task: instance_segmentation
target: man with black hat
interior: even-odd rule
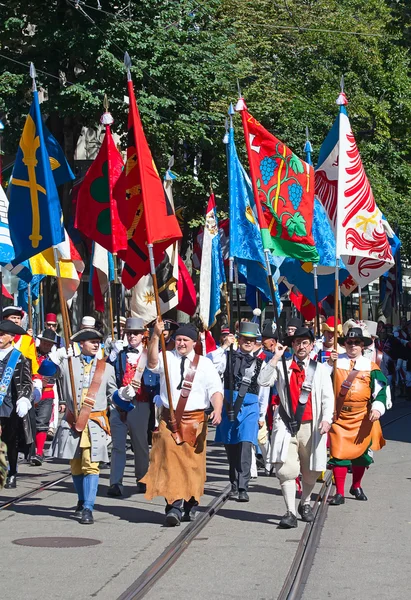
[[[241,502],[249,502],[249,497],[247,491],[251,476],[252,448],[257,445],[259,425],[264,425],[269,396],[269,389],[258,387],[257,378],[264,360],[255,355],[255,341],[260,333],[257,322],[240,322],[238,343],[239,349],[232,353],[233,360],[230,368],[228,349],[235,340],[234,335],[230,334],[222,346],[214,351],[210,355],[219,373],[224,374],[224,386],[225,402],[221,424],[217,427],[215,442],[224,443],[229,463],[229,476],[232,488],[230,494],[231,498]],[[232,373],[234,388],[232,392],[233,404],[230,404],[230,381]]]
[[[62,389],[61,405],[65,405],[65,413],[53,442],[53,456],[62,459],[69,459],[74,484],[78,497],[78,502],[75,513],[83,524],[94,524],[92,513],[99,483],[99,462],[108,462],[107,446],[110,440],[110,430],[107,415],[107,406],[117,388],[114,368],[103,359],[98,359],[98,355],[102,334],[92,328],[84,327],[71,337],[71,341],[79,344],[80,355],[72,358],[72,363],[76,393],[75,401],[77,405],[78,415],[76,422],[74,418],[73,399],[67,360],[60,365]]]
[[[16,488],[17,462],[19,445],[23,444],[27,446],[33,442],[33,434],[31,426],[31,420],[28,413],[31,408],[32,382],[30,361],[24,357],[20,351],[13,347],[15,336],[24,335],[24,330],[10,320],[5,320],[0,323],[0,433],[2,440],[7,446],[7,454],[9,465],[9,471],[5,486],[7,488]]]
[[[4,319],[12,322],[19,326],[23,333],[16,335],[13,344],[21,353],[24,357],[30,360],[32,373],[36,374],[38,370],[38,364],[35,343],[31,333],[25,331],[22,327],[22,320],[24,316],[24,312],[22,308],[17,306],[9,306],[2,309],[3,320]]]
[[[364,472],[373,462],[372,451],[380,450],[385,444],[379,418],[385,413],[387,406],[387,379],[376,364],[363,355],[363,350],[372,344],[372,338],[365,336],[361,327],[356,326],[349,329],[345,337],[338,338],[338,343],[345,346],[345,354],[332,353],[328,364],[330,372],[334,369],[337,393],[334,422],[330,431],[330,448],[331,458],[330,463],[333,467],[336,493],[329,504],[340,505],[345,503],[344,493],[345,481],[349,467],[352,467],[352,484],[349,491],[359,502],[368,500],[361,485]]]
[[[203,493],[206,476],[206,450],[207,418],[205,414],[211,403],[214,410],[210,417],[213,424],[218,425],[221,419],[223,397],[220,377],[209,359],[195,353],[194,349],[198,336],[197,328],[190,324],[180,325],[175,334],[175,349],[166,353],[167,362],[172,399],[178,431],[178,435],[172,433],[169,427],[170,415],[163,356],[159,354],[159,343],[161,334],[164,330],[164,322],[157,320],[148,349],[148,367],[152,372],[160,374],[160,396],[163,407],[158,432],[153,433],[153,444],[151,453],[149,471],[142,481],[147,484],[146,498],[150,500],[156,496],[163,496],[166,500],[166,526],[178,526],[181,520],[190,521],[195,518],[194,507],[198,504]]]
[[[273,358],[270,362],[263,365],[257,382],[263,386],[271,386],[276,383],[281,403],[275,413],[271,443],[271,461],[275,463],[276,473],[280,483],[287,510],[278,525],[282,528],[297,528],[297,521],[295,504],[296,480],[301,471],[302,477],[302,495],[298,510],[303,521],[311,522],[314,518],[310,503],[312,490],[320,473],[326,469],[327,460],[326,435],[330,428],[332,422],[334,403],[332,384],[327,367],[309,358],[314,344],[314,336],[311,330],[301,327],[296,329],[293,335],[286,338],[285,345],[277,344]],[[291,398],[287,396],[284,370],[281,362],[286,346],[291,346],[294,355],[286,361],[286,365]]]
[[[45,361],[52,362],[49,359],[52,351],[58,343],[57,334],[51,329],[45,329],[43,333],[37,336],[39,344],[37,348],[39,369],[39,372],[33,376],[33,387],[34,407],[36,419],[35,454],[30,460],[30,464],[34,466],[40,466],[43,461],[43,453],[53,409],[56,386],[57,365],[51,363],[48,368],[45,366],[41,373],[41,367]]]
[[[158,377],[147,369],[147,354],[145,333],[146,329],[141,318],[132,317],[127,319],[124,330],[127,337],[128,346],[118,354],[116,360],[112,363],[115,369],[117,386],[120,390],[113,398],[113,407],[110,414],[110,420],[112,440],[112,447],[110,477],[110,486],[106,494],[113,497],[123,495],[123,476],[126,463],[126,444],[127,432],[130,436],[134,454],[134,464],[137,487],[137,493],[145,493],[146,487],[140,481],[147,472],[149,463],[149,449],[147,432],[150,415],[150,409],[155,392],[158,387]]]

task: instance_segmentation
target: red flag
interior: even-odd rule
[[[8,291],[6,287],[2,283],[2,296],[9,299],[14,300],[14,298]]]
[[[196,308],[196,291],[193,282],[185,264],[181,257],[179,255],[178,260],[179,273],[178,278],[178,296],[179,302],[177,309],[191,316],[194,315]]]
[[[129,108],[128,123],[128,137],[127,160],[125,172],[125,178],[127,213],[127,228],[128,246],[124,258],[125,262],[122,278],[125,287],[130,289],[138,279],[150,271],[148,256],[147,244],[153,244],[155,264],[160,262],[167,247],[182,237],[182,233],[170,202],[166,194],[154,163],[142,126],[134,94],[133,81],[128,81]]]
[[[308,262],[318,262],[319,258],[312,234],[312,226],[314,207],[314,168],[299,158],[282,142],[269,132],[245,109],[241,111],[243,120],[247,125],[250,163],[250,169],[262,208],[271,238],[267,240],[262,228],[263,244],[272,250],[274,255],[291,257]]]
[[[290,300],[302,315],[304,319],[310,321],[316,318],[316,310],[315,305],[300,292],[297,288],[293,287],[289,295]],[[320,313],[322,312],[319,304]]]
[[[96,242],[111,253],[116,253],[127,248],[127,236],[126,229],[119,217],[116,197],[115,186],[123,170],[123,161],[111,135],[110,127],[106,125],[106,131],[104,139],[98,154],[88,170],[78,193],[76,210],[75,227],[87,237]]]

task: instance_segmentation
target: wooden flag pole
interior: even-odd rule
[[[27,287],[28,305],[28,329],[32,331],[33,327],[32,306],[32,300],[31,285],[29,282]]]
[[[108,283],[108,287],[107,290],[109,306],[109,313],[110,323],[111,335],[113,342],[114,340],[114,325],[113,306],[113,302],[111,290],[111,283],[109,279]]]
[[[65,340],[66,349],[68,349],[70,345],[70,327],[68,319],[68,313],[67,304],[64,297],[62,285],[58,252],[57,248],[53,245],[53,252],[56,270],[56,277],[57,281],[60,305],[62,316],[64,338]],[[73,404],[73,411],[74,421],[76,421],[78,417],[77,397],[71,356],[67,358],[70,382]]]
[[[360,285],[358,285],[359,303],[359,320],[362,320],[363,318],[363,310],[362,293],[362,289]]]
[[[338,345],[338,327],[339,303],[339,295],[340,291],[339,284],[339,258],[336,258],[335,275],[334,303],[334,341],[333,345],[335,350],[337,351]],[[334,372],[333,383],[334,393],[334,397],[337,398],[337,382],[336,371],[337,361],[334,361],[333,366]],[[342,319],[341,322],[342,325]]]
[[[45,322],[44,301],[44,293],[43,280],[41,280],[39,285],[39,289],[40,309],[40,329],[41,333],[44,330],[45,326]]]
[[[120,304],[121,300],[120,295],[120,284],[118,276],[118,272],[117,253],[113,253],[114,273],[114,298],[115,314],[117,330],[117,339],[119,340],[121,339],[120,328]]]
[[[183,441],[179,433],[175,416],[175,411],[173,405],[173,401],[170,382],[166,351],[166,346],[163,333],[161,333],[160,342],[163,357],[164,369],[164,374],[166,383],[166,387],[169,404],[169,425],[172,432],[175,436],[176,442],[180,443]],[[150,270],[153,282],[157,316],[162,320],[159,294],[153,250],[153,244],[147,244],[149,254]]]
[[[230,344],[228,354],[228,369],[229,391],[229,402],[227,407],[226,405],[227,416],[229,421],[232,422],[235,420],[234,406],[233,401],[234,386],[233,363],[233,344]],[[233,298],[233,291],[234,269],[234,258],[229,256],[229,301],[232,302]],[[230,310],[230,314],[229,327],[230,333],[235,334],[234,330],[235,328],[233,314],[233,310]]]
[[[314,289],[315,301],[316,320],[317,338],[321,338],[320,322],[319,303],[318,285],[317,264],[313,264]]]

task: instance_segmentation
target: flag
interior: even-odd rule
[[[208,329],[212,327],[216,321],[216,317],[220,312],[220,306],[222,286],[225,282],[225,276],[222,249],[221,248],[216,207],[214,194],[211,194],[206,211],[206,220],[203,237],[199,292],[199,316],[205,328]]]
[[[151,154],[142,126],[134,94],[133,84],[131,79],[128,83],[129,106],[128,125],[128,137],[127,158],[123,183],[125,184],[127,209],[125,217],[127,232],[128,246],[123,258],[125,262],[122,277],[122,281],[126,288],[130,289],[138,279],[150,272],[147,244],[153,244],[155,264],[160,263],[167,247],[181,238],[182,234],[172,207],[160,179]]]
[[[350,124],[346,108],[347,101],[344,93],[341,93],[337,101],[340,106],[340,112],[321,148],[316,171],[316,193],[326,210],[336,238],[336,255],[342,259],[354,282],[363,287],[375,280],[392,266],[394,262],[387,234],[390,230],[388,223],[383,220],[381,212],[377,206],[367,177],[362,162]]]
[[[254,204],[253,194],[250,181],[238,158],[234,137],[234,130],[231,126],[229,133],[227,150],[228,154],[229,198],[229,216],[230,222],[229,231],[230,257],[235,258],[239,273],[247,283],[256,287],[267,297],[271,297],[265,266],[265,260],[263,244],[257,219],[253,210]],[[276,258],[271,257],[273,265]]]
[[[156,267],[156,273],[159,292],[161,315],[178,306],[177,305],[179,300],[177,287],[178,283],[178,258],[177,243],[171,245],[167,248],[162,261]],[[130,308],[132,317],[141,317],[146,325],[158,317],[157,316],[153,283],[151,274],[147,274],[140,278],[138,282],[132,289]]]
[[[0,265],[27,283],[30,283],[32,279],[32,275],[28,261],[25,261],[21,264],[15,266],[12,262],[15,256],[13,246],[10,238],[10,234],[8,222],[8,215],[9,201],[1,185],[0,188]]]
[[[75,227],[88,238],[94,241],[111,253],[118,253],[127,248],[127,231],[120,218],[117,203],[117,195],[122,193],[121,187],[115,187],[123,171],[123,161],[121,155],[116,146],[111,134],[110,128],[107,124],[103,141],[97,156],[91,165],[86,174],[77,196]]]
[[[220,244],[223,256],[224,266],[228,265],[229,259],[229,219],[225,218],[218,222],[218,229],[220,240]],[[192,260],[193,266],[196,270],[200,270],[201,266],[202,250],[204,232],[204,228],[201,226],[193,244],[193,251]]]
[[[43,123],[43,130],[44,138],[49,158],[51,168],[56,187],[75,179],[75,177],[61,147],[55,138]]]
[[[10,191],[10,201],[8,214],[11,240],[14,248],[15,254],[14,265],[18,264],[44,250],[64,241],[64,234],[62,212],[55,182],[53,177],[44,137],[37,91],[34,91],[32,104],[24,126],[14,166],[12,180],[9,187]]]
[[[192,279],[184,262],[180,256],[178,256],[178,302],[177,309],[191,316],[193,316],[196,310],[196,291]]]
[[[46,276],[42,275],[34,275],[31,281],[27,282],[21,279],[18,284],[18,305],[22,307],[25,312],[28,312],[28,285],[30,282],[30,288],[32,303],[35,304],[39,297],[40,293],[40,284],[41,280]]]
[[[80,279],[85,267],[83,260],[66,232],[65,233],[65,241],[57,245],[57,249],[60,260],[60,272],[64,298],[67,302],[71,301],[80,283]],[[30,259],[30,265],[33,275],[46,275],[56,277],[56,272],[53,249],[49,248],[43,252],[36,255]]]
[[[107,292],[110,282],[114,280],[114,263],[112,254],[97,243],[93,241],[92,248],[92,255],[90,267],[89,284],[89,294],[94,296],[95,309],[100,312],[105,312],[105,301],[104,297]]]
[[[257,178],[256,182],[259,193],[259,200],[261,204],[271,237],[269,246],[274,255],[291,257],[305,261],[318,262],[318,255],[312,234],[312,225],[314,209],[314,171],[312,166],[300,159],[283,143],[268,131],[245,110],[245,118],[247,122],[251,152],[252,170]]]
[[[294,285],[290,291],[289,296],[290,300],[296,308],[301,314],[305,320],[311,321],[315,319],[316,315],[316,309],[315,305],[307,298],[306,298]],[[319,303],[319,309],[321,314],[321,308]]]
[[[317,271],[318,291],[318,298],[321,300],[330,294],[334,292],[335,284],[335,238],[325,210],[320,201],[315,197],[314,206],[314,214],[312,231],[314,240],[319,256]],[[297,286],[298,289],[310,302],[315,304],[315,294],[314,289],[313,266],[313,262],[302,262],[295,259],[286,258],[280,268],[281,275],[286,277],[287,281],[291,284]],[[345,280],[349,274],[340,259],[339,277],[341,282]]]

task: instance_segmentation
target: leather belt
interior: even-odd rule
[[[352,408],[353,407],[344,405],[341,407],[341,411],[346,412],[352,412]]]

